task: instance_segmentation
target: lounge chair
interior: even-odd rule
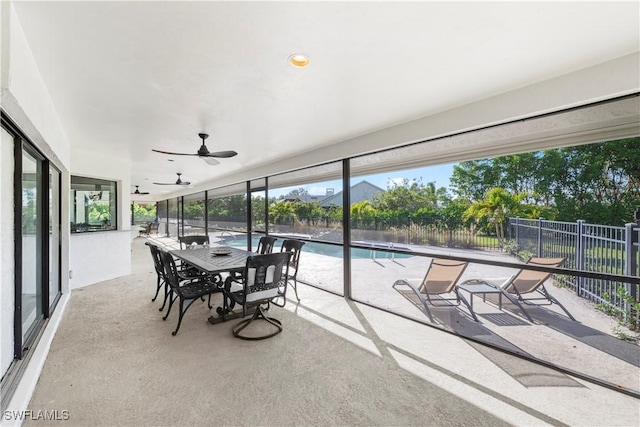
[[[415,293],[422,303],[428,316],[432,322],[434,321],[428,305],[428,303],[434,306],[458,306],[461,302],[465,304],[474,320],[478,323],[478,319],[468,302],[455,286],[462,275],[468,264],[467,262],[434,258],[430,264],[424,277],[418,286],[405,279],[397,280],[392,287],[407,286]],[[454,298],[445,298],[440,295],[454,293]],[[439,295],[438,299],[432,299],[431,296]],[[455,301],[457,304],[451,304],[450,301]],[[441,304],[438,302],[445,302]]]
[[[522,269],[520,271],[507,279],[502,284],[498,285],[487,282],[483,282],[502,290],[503,294],[513,301],[514,297],[521,303],[531,305],[546,305],[557,304],[567,315],[570,319],[575,321],[575,319],[564,306],[545,289],[544,283],[553,273],[549,272],[537,271]],[[550,267],[560,267],[566,260],[566,258],[548,258],[532,257],[526,264],[531,265]],[[529,294],[538,294],[538,297],[531,297],[525,298],[524,296]],[[537,304],[532,301],[547,301],[547,304]],[[521,306],[522,310],[531,321],[531,319],[525,309]]]

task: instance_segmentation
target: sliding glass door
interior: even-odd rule
[[[21,258],[21,301],[19,306],[21,313],[21,339],[24,344],[32,334],[39,320],[43,319],[43,262],[42,258],[43,236],[42,228],[43,220],[43,212],[42,208],[43,198],[42,178],[43,166],[43,159],[34,152],[28,146],[22,145],[22,155],[21,189],[21,241],[22,245]]]
[[[49,286],[48,305],[51,309],[55,305],[61,291],[60,243],[61,221],[60,215],[61,197],[61,174],[54,166],[49,166],[49,189],[48,212],[49,240],[48,244],[49,250],[49,278],[48,276]]]

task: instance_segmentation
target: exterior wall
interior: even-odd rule
[[[130,230],[80,233],[71,236],[70,255],[70,290],[130,274],[131,270],[131,237]]]
[[[12,362],[14,353],[13,327],[14,309],[14,298],[15,294],[14,287],[14,221],[13,204],[3,203],[0,206],[0,262],[2,267],[0,271],[0,337],[2,337],[0,344],[0,376],[4,375]],[[1,129],[0,148],[0,200],[13,200],[13,144],[10,135]]]
[[[82,176],[103,179],[117,182],[117,191],[118,215],[117,223],[118,231],[96,232],[73,234],[70,239],[70,288],[74,289],[130,274],[131,268],[131,237],[130,184],[129,173],[131,165],[127,156],[126,159],[109,157],[98,153],[79,150],[72,150],[72,174]]]
[[[24,410],[27,406],[47,355],[48,350],[69,297],[69,282],[67,273],[69,266],[69,211],[67,202],[69,195],[70,144],[63,130],[47,89],[42,80],[11,3],[2,1],[0,7],[2,60],[0,60],[2,109],[32,142],[61,172],[61,195],[63,202],[61,208],[61,246],[62,296],[55,311],[43,330],[36,347],[31,349],[29,363],[22,367],[19,382],[7,407],[8,410]],[[13,144],[7,142],[3,135],[0,151],[0,275],[2,282],[0,288],[1,327],[0,342],[0,367],[3,377],[13,360],[14,286],[14,259],[13,178]]]

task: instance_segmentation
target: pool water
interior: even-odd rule
[[[314,242],[306,242],[302,249],[303,252],[318,254],[343,259],[343,248],[339,246]],[[410,258],[411,255],[386,252],[375,250],[356,248],[352,248],[351,253],[352,259],[371,259],[375,257],[375,259]],[[224,241],[220,243],[228,246],[237,247],[245,249],[247,246],[247,241],[246,236],[237,236],[233,239],[225,236]],[[257,248],[260,237],[252,237],[252,249]],[[282,238],[276,241],[276,252],[280,245]]]

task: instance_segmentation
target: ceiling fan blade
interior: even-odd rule
[[[210,165],[214,166],[220,164],[220,162],[216,160],[214,159],[216,158],[205,156],[200,156],[200,158]]]
[[[176,185],[175,181],[174,183],[159,183],[155,182],[152,184],[159,185]]]
[[[164,154],[174,155],[193,156],[197,155],[198,154],[186,153],[178,153],[165,151],[154,149],[152,149],[152,151]]]
[[[235,151],[229,150],[231,151],[221,151],[213,152],[208,154],[209,157],[226,158],[235,157],[238,153]]]
[[[187,186],[191,185],[191,182],[187,182],[183,181],[177,185],[180,185]]]

